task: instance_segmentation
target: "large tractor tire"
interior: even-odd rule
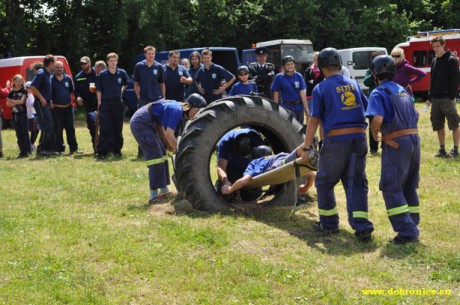
[[[215,192],[210,174],[210,163],[212,155],[215,151],[217,143],[225,133],[237,127],[250,127],[260,132],[272,147],[275,154],[281,152],[290,152],[303,142],[304,127],[296,120],[292,114],[272,101],[258,96],[228,97],[212,103],[198,113],[195,119],[188,122],[182,135],[179,139],[175,162],[175,182],[179,193],[192,204],[195,209],[211,211],[225,210],[232,207]],[[278,188],[273,197],[267,204],[274,204],[286,205],[294,203],[294,182],[289,182]]]

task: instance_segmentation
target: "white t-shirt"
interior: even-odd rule
[[[26,100],[27,114],[28,119],[34,118],[36,114],[36,112],[33,106],[35,98],[34,98],[33,94],[29,93],[28,92],[28,96]]]

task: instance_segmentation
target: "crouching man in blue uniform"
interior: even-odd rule
[[[149,204],[155,204],[163,201],[173,194],[169,189],[170,179],[166,149],[175,152],[177,144],[174,133],[183,118],[188,119],[193,119],[200,108],[204,107],[206,104],[205,98],[196,93],[189,96],[185,103],[179,103],[175,101],[167,101],[150,103],[138,109],[132,117],[130,123],[131,130],[135,138],[143,152],[149,172],[150,195]]]
[[[314,224],[313,229],[320,232],[335,233],[339,231],[339,218],[334,191],[335,185],[341,180],[345,190],[349,224],[355,231],[355,235],[360,241],[367,242],[371,240],[371,234],[374,230],[373,225],[368,219],[368,185],[365,171],[367,150],[365,110],[367,106],[367,100],[356,81],[340,76],[341,61],[337,50],[333,48],[325,48],[318,54],[318,65],[327,79],[313,88],[311,117],[308,122],[302,157],[303,162],[308,161],[309,148],[318,127],[321,121],[324,131],[323,145],[320,151],[319,164],[315,182],[318,196],[318,206],[320,222]]]
[[[417,226],[419,222],[419,198],[417,192],[418,183],[420,178],[419,174],[420,162],[420,139],[417,133],[418,114],[411,100],[411,96],[399,85],[392,80],[396,71],[396,64],[392,57],[385,55],[380,55],[373,60],[373,77],[379,85],[370,95],[368,108],[365,115],[373,118],[371,128],[374,139],[378,140],[378,132],[382,132],[383,150],[382,148],[380,190],[382,191],[386,206],[389,219],[394,230],[399,234],[389,242],[396,244],[402,244],[418,241],[419,231]]]
[[[232,183],[243,176],[243,174],[247,166],[252,159],[252,153],[254,148],[264,144],[264,142],[261,136],[256,130],[248,128],[243,128],[241,129],[231,130],[224,135],[219,142],[217,148],[217,168],[218,180],[215,186],[217,192],[220,192],[222,185],[227,185]],[[262,193],[261,189],[256,190],[243,190],[240,192],[241,200],[248,201],[256,200]],[[226,197],[226,201],[230,201],[234,198]]]

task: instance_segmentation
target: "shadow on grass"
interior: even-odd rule
[[[94,154],[92,153],[75,154],[71,155],[68,153],[62,153],[64,154],[49,155],[45,155],[35,154],[24,160],[31,161],[41,161],[49,159],[66,158],[83,159],[90,158],[90,157],[94,158]],[[17,158],[12,158],[13,161]]]
[[[279,206],[257,207],[252,206],[246,209],[235,209],[219,212],[220,215],[238,218],[248,218],[265,224],[287,232],[293,236],[303,241],[310,247],[325,254],[341,256],[350,256],[357,253],[374,252],[378,246],[375,242],[363,243],[358,241],[353,233],[341,229],[338,234],[327,234],[319,232],[313,230],[312,226],[317,216],[312,210],[312,205],[302,205],[297,208],[295,213],[291,215],[292,206]],[[187,200],[176,199],[175,201],[155,205],[129,206],[127,210],[142,210],[147,211],[155,215],[173,215],[191,218],[202,218],[213,217],[214,213],[195,210]]]
[[[314,231],[312,227],[318,216],[310,209],[314,206],[310,205],[303,205],[297,208],[295,213],[291,215],[292,207],[278,207],[274,206],[256,210],[251,210],[251,218],[265,224],[285,231],[303,241],[310,247],[325,254],[331,255],[350,256],[356,253],[373,252],[378,248],[377,244],[372,241],[368,243],[363,243],[357,240],[353,233],[342,229],[336,234],[323,233]]]
[[[416,243],[410,243],[403,245],[396,245],[389,243],[382,249],[381,255],[382,257],[386,257],[394,259],[405,259],[410,256],[415,255],[416,255],[427,248],[423,243],[418,242]]]

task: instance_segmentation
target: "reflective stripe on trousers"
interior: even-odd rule
[[[168,160],[168,156],[166,154],[165,156],[158,158],[154,159],[146,160],[146,163],[147,167],[158,164],[162,163]]]

